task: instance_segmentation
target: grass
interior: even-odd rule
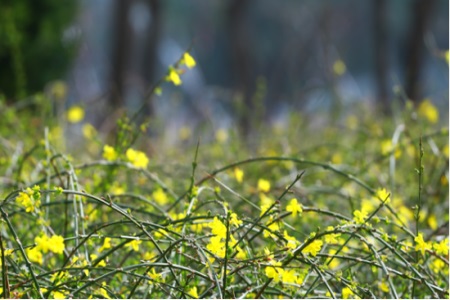
[[[2,222],[0,241],[3,297],[11,298],[356,298],[448,298],[448,128],[441,128],[436,117],[437,111],[431,102],[416,108],[409,104],[393,119],[370,113],[364,106],[357,112],[336,118],[321,127],[313,126],[310,118],[298,112],[291,113],[285,126],[260,125],[251,139],[242,139],[234,128],[221,129],[209,137],[204,128],[193,133],[185,128],[181,130],[179,146],[165,146],[161,135],[146,135],[148,126],[140,126],[124,118],[118,120],[116,129],[108,136],[97,131],[85,121],[68,114],[53,116],[50,99],[37,95],[11,106],[2,105],[0,111],[0,165],[2,201],[0,207]],[[70,131],[84,132],[74,144]],[[33,111],[29,103],[38,103]],[[207,137],[199,140],[196,134]]]

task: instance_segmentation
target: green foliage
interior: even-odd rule
[[[42,90],[45,84],[52,80],[60,79],[64,74],[74,52],[73,42],[63,42],[63,32],[74,18],[76,11],[76,0],[46,0],[38,1],[18,0],[8,1],[0,2],[0,63],[2,67],[0,71],[0,92],[10,98],[21,99],[29,93],[33,93]]]

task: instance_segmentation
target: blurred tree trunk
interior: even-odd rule
[[[155,71],[157,64],[157,53],[161,30],[162,17],[161,14],[161,0],[146,0],[149,6],[151,14],[151,19],[149,31],[144,42],[144,48],[145,48],[142,67],[143,66],[142,74],[145,84],[149,87],[156,82],[157,78],[155,78]],[[153,116],[154,112],[153,105],[149,99],[143,99],[143,101],[147,101],[144,111],[144,116]]]
[[[154,74],[157,59],[156,55],[157,51],[161,24],[161,0],[120,0],[115,2],[115,18],[114,20],[115,28],[113,40],[113,54],[111,75],[112,81],[112,91],[110,101],[111,106],[113,110],[117,110],[125,105],[125,95],[127,88],[140,89],[143,96],[147,89],[155,79]],[[134,5],[144,5],[137,9],[147,8],[150,15],[147,27],[142,36],[142,31],[136,33],[136,28],[134,28],[130,17]],[[151,104],[147,104],[144,111],[146,116],[152,115],[153,110]],[[136,47],[143,47],[136,52]],[[144,101],[149,99],[141,99]]]
[[[132,30],[131,25],[128,19],[130,8],[132,7],[134,0],[120,0],[115,2],[115,14],[114,18],[115,28],[113,39],[113,50],[112,73],[112,91],[110,101],[113,111],[123,106],[124,102],[124,85],[129,64],[128,61],[130,50],[130,46],[132,38]]]
[[[250,131],[252,108],[251,93],[253,85],[251,71],[252,66],[251,47],[248,31],[245,21],[249,0],[232,0],[228,6],[227,17],[227,26],[230,45],[230,50],[232,61],[232,73],[234,80],[234,89],[243,97],[242,110],[239,115],[239,122],[244,135],[247,135]]]
[[[432,10],[436,3],[436,0],[416,0],[414,4],[413,18],[410,25],[409,39],[407,42],[407,51],[409,54],[406,58],[406,73],[405,90],[407,95],[412,101],[416,103],[420,100],[421,94],[420,77],[423,66],[425,45],[424,44],[424,36],[430,20],[432,16]]]
[[[387,8],[387,0],[373,0],[374,10],[374,27],[375,49],[375,75],[377,88],[376,93],[378,102],[382,111],[387,114],[391,113],[391,107],[389,99],[388,84],[388,50],[387,43],[388,39]]]

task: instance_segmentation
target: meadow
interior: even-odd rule
[[[375,113],[365,104],[358,105],[334,118],[290,111],[284,124],[255,124],[256,131],[244,139],[237,128],[219,128],[209,134],[207,124],[194,130],[186,126],[180,129],[177,146],[165,146],[162,135],[148,134],[155,121],[135,122],[130,113],[122,115],[111,132],[100,132],[84,118],[89,108],[76,105],[59,110],[64,93],[63,85],[55,85],[50,93],[33,95],[12,105],[2,99],[0,106],[1,235],[0,240],[2,278],[1,291],[4,298],[343,298],[449,298],[448,225],[448,127],[430,98],[416,105],[404,98],[392,118]],[[186,52],[151,91],[156,96],[164,91],[164,85],[182,85],[182,73],[195,66],[195,60]],[[322,124],[314,124],[314,118],[328,120]]]

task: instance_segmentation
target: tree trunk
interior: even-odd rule
[[[436,0],[416,0],[414,6],[413,17],[410,28],[409,39],[407,43],[407,50],[409,54],[406,59],[406,69],[405,88],[407,96],[414,102],[416,103],[420,100],[421,94],[420,77],[423,66],[425,48],[423,39],[431,17],[433,8],[436,4]]]

